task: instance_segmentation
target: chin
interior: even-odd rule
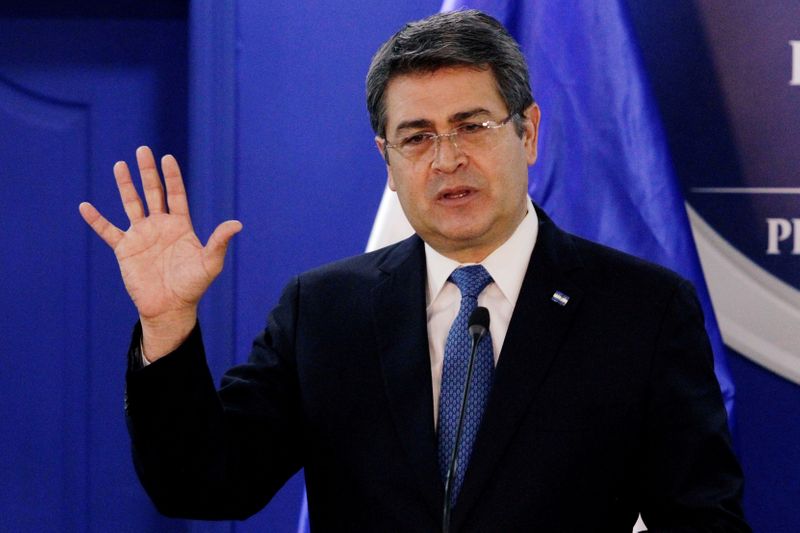
[[[475,229],[461,227],[463,228],[457,228],[450,231],[444,231],[439,233],[440,239],[449,244],[456,249],[470,248],[480,244],[482,239],[486,232]]]

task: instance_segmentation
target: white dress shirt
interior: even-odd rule
[[[511,237],[481,262],[493,280],[478,296],[478,305],[488,308],[491,318],[489,328],[492,340],[495,364],[498,360],[512,315],[538,234],[538,219],[529,197],[527,213]],[[457,286],[447,279],[455,269],[468,264],[461,264],[440,254],[426,243],[425,247],[427,271],[427,323],[433,391],[434,425],[438,423],[438,409],[445,345],[450,328],[460,308],[461,294]]]

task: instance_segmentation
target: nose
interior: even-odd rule
[[[434,153],[432,167],[443,172],[453,172],[465,162],[466,158],[464,153],[458,145],[457,132],[440,134],[435,140]],[[447,137],[448,142],[442,139]]]

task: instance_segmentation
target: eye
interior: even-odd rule
[[[433,135],[429,133],[420,132],[410,136],[406,137],[399,143],[403,146],[416,146],[424,144],[427,142],[429,142]]]
[[[465,123],[458,126],[457,131],[461,134],[468,134],[466,135],[478,133],[486,129],[484,124],[480,123],[473,123]]]

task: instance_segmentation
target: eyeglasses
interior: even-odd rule
[[[404,137],[396,143],[392,144],[387,142],[384,147],[395,149],[404,157],[413,162],[423,161],[428,162],[435,160],[442,138],[448,138],[455,148],[466,154],[473,154],[491,147],[495,137],[495,131],[509,123],[518,113],[512,113],[501,121],[467,122],[462,124],[448,132],[438,134],[431,132],[416,132]]]

